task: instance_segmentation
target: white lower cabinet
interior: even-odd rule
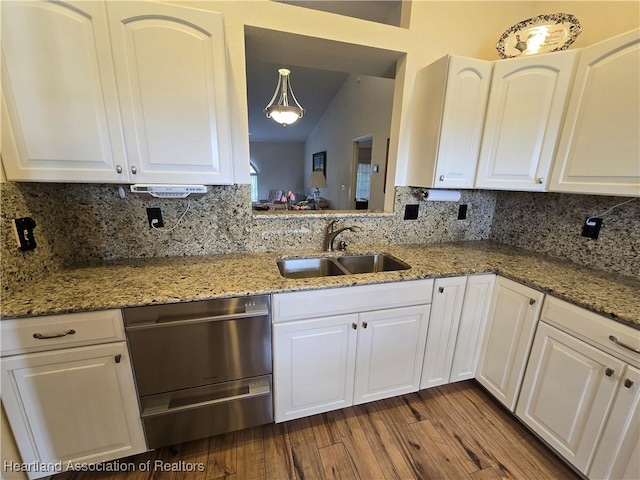
[[[594,459],[588,472],[589,479],[640,479],[640,369],[628,366],[622,379],[622,384],[619,388],[602,435],[595,453]]]
[[[484,324],[486,320],[495,278],[494,274],[436,279],[434,285],[434,291],[420,385],[421,389],[428,388],[453,382],[474,378],[479,352],[479,344]]]
[[[275,416],[276,422],[307,416],[352,405],[355,365],[358,315],[352,314],[279,324],[273,326],[273,342],[275,382],[274,394]]]
[[[514,411],[539,315],[544,294],[538,291],[502,277],[497,277],[492,297],[490,309],[482,342],[476,378],[492,395],[509,409]]]
[[[418,391],[428,325],[433,279],[407,282],[279,294],[273,295],[273,323],[274,401],[275,421],[280,422],[380,399]]]
[[[581,471],[585,472],[617,388],[619,379],[625,364],[605,353],[545,323],[541,323],[538,329],[517,409],[516,414],[564,457]]]
[[[593,479],[639,479],[640,461],[639,448],[640,419],[638,408],[640,400],[639,388],[640,372],[637,367],[640,362],[640,355],[632,350],[640,348],[640,336],[636,330],[557,299],[547,298],[533,345],[516,412],[517,416],[576,468]]]
[[[40,335],[44,344],[51,342],[50,351],[2,357],[1,367],[2,381],[2,401],[23,462],[40,466],[28,474],[31,479],[42,477],[68,468],[69,464],[97,463],[133,455],[147,450],[139,412],[138,401],[128,352],[123,332],[122,341],[71,348],[55,349],[56,344],[74,335],[83,336],[82,328],[92,329],[92,325],[59,331],[51,336],[42,332],[41,323],[34,335]],[[22,326],[34,320],[34,326],[40,319],[6,320]],[[71,319],[83,314],[60,316]],[[13,337],[19,341],[22,331]],[[20,350],[17,343],[10,348]],[[86,332],[86,337],[91,337],[91,332]],[[56,324],[63,327],[64,321]]]

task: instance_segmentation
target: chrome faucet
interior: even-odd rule
[[[325,251],[331,252],[334,251],[334,241],[337,236],[342,232],[346,230],[350,231],[355,232],[361,231],[361,228],[357,226],[349,226],[334,230],[334,226],[339,222],[336,220],[331,220],[326,228],[325,243]],[[346,248],[346,244],[343,242],[340,244],[344,246],[340,249]]]

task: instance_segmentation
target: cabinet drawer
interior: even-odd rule
[[[344,314],[431,303],[433,279],[360,286],[279,294],[273,295],[273,323],[332,315]]]
[[[638,367],[640,363],[640,355],[631,349],[640,350],[640,331],[610,319],[567,302],[548,296],[544,304],[541,320],[554,325],[562,330],[579,338],[586,342]]]
[[[125,336],[121,310],[100,311],[19,319],[2,320],[1,325],[1,355],[5,356],[85,345],[104,343],[124,340]]]

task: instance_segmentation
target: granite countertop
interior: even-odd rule
[[[109,262],[101,265],[74,268],[52,274],[44,281],[33,284],[2,298],[1,318],[12,318],[201,300],[217,298],[315,289],[492,272],[496,273],[640,329],[640,281],[629,277],[615,276],[507,245],[486,241],[415,245],[391,245],[348,253],[385,252],[410,264],[412,268],[404,271],[304,279],[287,279],[280,276],[276,263],[277,258],[326,254],[319,251],[290,254],[276,253],[247,253],[213,256],[140,259]]]

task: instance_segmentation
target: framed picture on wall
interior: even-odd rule
[[[326,151],[315,153],[312,156],[312,171],[322,171],[326,179]]]

